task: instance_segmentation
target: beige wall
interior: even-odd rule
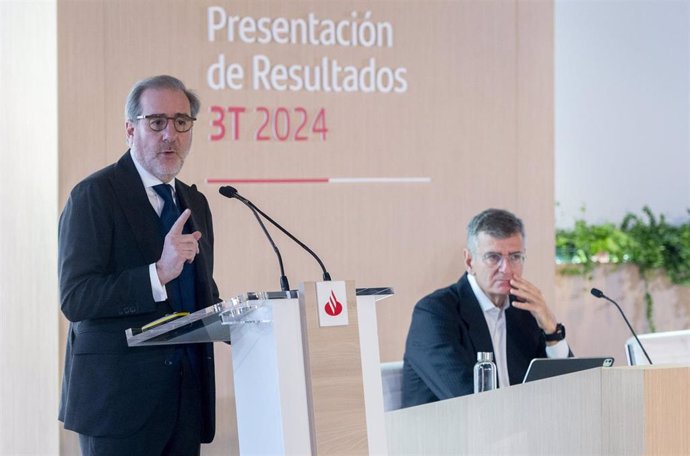
[[[461,273],[464,226],[471,215],[488,206],[508,207],[523,216],[529,230],[527,275],[553,299],[553,6],[551,2],[482,1],[258,2],[165,1],[109,1],[60,0],[57,13],[58,63],[58,105],[59,156],[55,151],[55,136],[30,139],[50,141],[48,146],[34,148],[47,156],[41,163],[54,163],[40,185],[57,191],[61,208],[71,187],[88,174],[117,159],[125,151],[122,106],[132,82],[155,73],[174,73],[199,92],[204,104],[195,129],[194,151],[180,178],[206,192],[214,213],[217,242],[216,278],[224,297],[248,290],[277,289],[278,273],[273,254],[246,209],[217,195],[218,185],[206,181],[218,177],[430,177],[430,183],[372,184],[238,185],[239,190],[319,252],[334,278],[354,279],[359,286],[393,286],[397,296],[380,304],[379,315],[382,360],[401,359],[411,308],[422,295],[456,280]],[[220,53],[246,64],[254,54],[264,53],[276,62],[310,64],[326,56],[361,67],[373,56],[382,65],[407,67],[408,92],[401,94],[292,93],[271,91],[213,91],[205,85],[206,70]],[[389,20],[395,27],[395,46],[381,49],[241,45],[206,41],[206,8],[215,3],[238,15],[300,17],[312,11],[322,18],[348,18],[351,12],[372,11],[372,20]],[[305,107],[310,113],[325,107],[330,131],[326,140],[301,142],[211,141],[211,105]],[[24,274],[16,282],[17,291],[32,287],[45,294],[33,300],[48,310],[45,332],[50,347],[36,347],[35,356],[46,357],[45,418],[53,430],[65,321],[59,314],[55,289],[55,201],[48,202],[44,216],[31,216],[33,229],[41,230],[42,249],[20,243],[27,230],[16,229],[18,242],[9,259],[28,253],[48,279],[38,287]],[[227,454],[227,448],[235,448],[230,349],[218,346],[219,422],[217,439],[204,454]],[[277,235],[292,285],[319,278],[319,271],[307,255]],[[62,454],[74,454],[73,434],[62,434]],[[30,306],[12,321],[26,321],[40,312]],[[38,176],[27,169],[4,170],[14,176]],[[2,151],[19,149],[23,142],[14,137]],[[3,207],[24,207],[3,194]]]
[[[624,346],[631,334],[623,318],[617,308],[605,300],[594,298],[590,293],[591,288],[598,288],[618,303],[635,331],[639,334],[651,332],[646,316],[644,297],[645,283],[641,280],[638,269],[631,265],[620,266],[607,265],[596,267],[590,276],[556,274],[556,294],[555,303],[559,313],[566,325],[569,343],[576,356],[614,356],[616,365],[626,365],[627,361]],[[654,301],[653,317],[657,332],[675,331],[690,328],[690,286],[674,286],[664,274],[652,273],[649,278],[649,291]]]
[[[60,325],[57,302],[56,258],[57,254],[56,225],[58,211],[57,184],[57,131],[56,16],[55,1],[1,1],[0,6],[0,105],[0,152],[2,159],[0,170],[0,269],[0,357],[3,361],[0,376],[0,455],[56,455],[58,451],[58,430],[57,413],[60,369],[58,361]]]
[[[167,2],[163,10],[154,2],[122,1],[116,2],[62,1],[59,8],[60,108],[61,131],[67,131],[66,120],[86,111],[82,135],[61,135],[60,187],[61,203],[73,184],[86,175],[123,154],[122,103],[132,83],[143,76],[166,72],[176,74],[198,91],[204,103],[195,131],[194,151],[181,177],[207,193],[214,213],[217,242],[216,278],[225,297],[249,290],[276,289],[278,275],[274,256],[247,209],[216,194],[218,184],[207,184],[207,178],[232,177],[272,178],[287,177],[431,177],[429,184],[238,185],[239,190],[303,239],[321,255],[334,278],[354,279],[359,286],[393,286],[397,296],[380,304],[379,314],[382,360],[400,359],[412,306],[424,294],[455,281],[463,271],[461,257],[465,223],[471,215],[490,205],[516,210],[529,225],[529,276],[553,297],[553,94],[553,12],[551,2],[472,1],[434,2],[221,2],[229,15],[304,17],[310,11],[322,18],[344,19],[352,12],[371,11],[372,21],[390,20],[395,30],[394,47],[377,49],[266,45],[206,41],[206,8],[218,2]],[[379,65],[407,68],[407,93],[299,93],[254,90],[214,91],[205,84],[206,70],[221,55],[248,68],[253,55],[264,54],[274,62],[310,64],[325,56],[358,65],[375,56]],[[325,107],[330,133],[325,141],[259,143],[248,138],[249,126],[240,141],[210,142],[212,116],[210,106],[304,106],[310,113]],[[222,452],[234,438],[229,354],[226,347],[218,347],[219,431],[214,447]],[[311,259],[292,244],[278,237],[291,284],[320,277]],[[149,45],[163,37],[165,43],[154,49]]]

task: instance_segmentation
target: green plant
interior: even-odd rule
[[[642,210],[647,217],[647,222],[633,214],[627,214],[621,224],[621,230],[629,235],[633,241],[630,247],[630,261],[637,265],[642,275],[653,269],[663,269],[674,284],[690,285],[690,222],[679,225],[669,225],[662,214],[657,218],[646,205]]]
[[[583,274],[589,277],[595,265],[599,263],[610,263],[614,264],[629,263],[637,266],[645,286],[645,306],[647,318],[651,331],[655,331],[653,316],[653,300],[648,287],[649,273],[654,270],[664,270],[673,284],[690,285],[690,221],[676,225],[669,225],[663,215],[656,217],[646,205],[642,210],[644,217],[629,212],[618,227],[614,223],[588,224],[583,220],[577,220],[573,229],[566,230],[560,229],[556,231],[556,263],[567,265],[561,271],[566,274]]]
[[[572,230],[556,230],[556,244],[557,262],[561,264],[577,265],[572,271],[589,273],[596,263],[622,263],[628,261],[631,242],[628,235],[611,223],[592,225],[588,224],[583,220],[577,220]]]

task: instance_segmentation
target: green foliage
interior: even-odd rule
[[[650,292],[648,290],[648,283],[645,279],[645,292],[644,296],[645,308],[645,316],[650,328],[650,332],[656,332],[656,328],[653,316],[653,299]]]
[[[596,263],[620,264],[625,263],[635,264],[644,277],[651,270],[662,269],[674,284],[690,285],[690,221],[677,225],[669,225],[663,215],[656,217],[646,205],[642,210],[647,219],[631,213],[625,216],[620,226],[610,223],[594,225],[588,224],[583,220],[577,220],[573,229],[556,231],[556,259],[559,264],[574,265],[570,270],[576,270],[581,273],[589,273]]]
[[[589,273],[596,263],[622,263],[628,261],[629,257],[631,241],[627,234],[611,223],[596,225],[589,225],[583,220],[578,220],[572,230],[556,230],[556,252],[557,262],[563,264],[580,265],[573,270]]]
[[[567,266],[561,270],[566,274],[582,274],[590,277],[593,266],[599,263],[619,264],[626,263],[636,265],[645,284],[645,309],[650,328],[654,333],[653,310],[653,301],[648,289],[647,274],[653,270],[661,270],[665,272],[673,284],[690,286],[690,220],[678,225],[669,225],[663,215],[656,217],[646,205],[642,210],[643,216],[627,213],[619,227],[612,223],[593,225],[588,224],[583,220],[577,220],[573,229],[556,231],[556,262]]]
[[[627,233],[634,240],[630,249],[631,262],[637,265],[643,275],[654,269],[663,269],[674,284],[690,285],[690,223],[685,223],[677,226],[669,225],[662,214],[657,220],[648,207],[644,207],[643,211],[647,217],[647,223],[636,215],[630,214],[626,215],[621,225],[621,230]]]

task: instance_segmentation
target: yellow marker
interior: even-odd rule
[[[166,315],[158,319],[147,324],[141,328],[142,332],[152,328],[163,324],[173,320],[179,318],[189,315],[189,312],[177,312],[175,313]]]

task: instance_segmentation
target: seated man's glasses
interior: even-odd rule
[[[147,120],[150,129],[157,132],[163,131],[167,126],[169,120],[172,120],[174,127],[177,132],[182,133],[189,131],[193,126],[193,124],[196,119],[187,115],[179,114],[173,117],[157,114],[151,115],[140,115],[135,118],[137,120]]]
[[[483,261],[487,266],[494,267],[499,266],[504,259],[507,259],[508,263],[512,266],[518,266],[523,264],[525,260],[525,254],[521,252],[516,252],[510,253],[506,256],[503,255],[497,252],[486,252],[482,257]]]

